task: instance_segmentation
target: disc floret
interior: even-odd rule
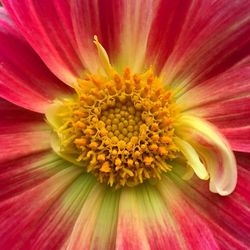
[[[162,173],[171,170],[171,167],[165,162],[176,157],[177,148],[173,141],[174,134],[173,121],[175,114],[175,107],[171,99],[171,94],[154,75],[151,69],[143,74],[132,74],[127,67],[122,75],[113,72],[112,77],[90,76],[83,80],[79,80],[76,89],[77,95],[73,98],[64,101],[64,106],[62,114],[58,114],[63,124],[57,130],[62,152],[70,153],[76,157],[78,162],[83,164],[88,172],[92,172],[101,183],[106,183],[111,186],[119,187],[124,186],[133,186],[143,182],[148,179],[153,178],[160,179]]]

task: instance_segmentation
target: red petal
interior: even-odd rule
[[[19,157],[31,154],[37,152],[46,150],[50,148],[50,130],[44,121],[44,117],[42,115],[25,110],[6,101],[0,100],[0,114],[1,118],[0,129],[0,163],[9,160],[13,160]]]
[[[75,80],[75,78],[81,74],[84,68],[84,67],[79,57],[79,52],[77,49],[72,23],[70,11],[70,7],[68,1],[52,0],[45,0],[41,2],[33,0],[4,0],[2,2],[19,29],[23,35],[53,73],[60,79],[68,84],[72,84]]]
[[[238,183],[234,192],[231,196],[221,197],[208,191],[207,183],[202,182],[196,179],[191,180],[189,184],[184,182],[179,177],[174,177],[178,185],[182,190],[187,199],[195,206],[199,215],[203,218],[214,233],[216,239],[222,250],[223,249],[248,249],[249,245],[250,220],[249,214],[250,198],[249,194],[250,192],[248,184],[250,180],[248,171],[240,166],[238,166]],[[250,158],[248,154],[248,164]]]
[[[92,42],[94,35],[97,35],[101,43],[110,56],[112,64],[117,67],[118,70],[123,70],[124,67],[129,67],[134,70],[137,71],[144,69],[144,60],[148,35],[155,9],[159,1],[146,0],[128,1],[117,0],[103,1],[96,1],[88,0],[84,1],[80,0],[71,0],[71,6],[73,11],[72,16],[75,34],[79,49],[83,57],[87,54],[86,58],[89,58],[88,53],[94,53],[91,51],[95,49]],[[84,60],[88,63],[94,63],[90,62]]]
[[[160,42],[159,36],[155,38],[152,38],[154,47],[159,47],[158,52],[156,56],[162,53],[165,57],[160,61],[162,66],[165,58],[165,64],[162,71],[167,82],[172,82],[175,87],[181,84],[192,86],[225,71],[240,61],[250,53],[250,39],[249,35],[250,29],[250,21],[249,17],[250,3],[248,0],[241,1],[232,1],[229,5],[227,1],[185,1],[185,6],[180,0],[181,11],[173,12],[174,22],[169,24],[168,17],[164,18],[165,12],[162,10],[162,16],[156,24],[160,24],[160,29],[159,26],[153,26],[153,30],[159,29],[164,34],[166,29],[166,36],[160,34],[164,41]],[[175,27],[178,35],[168,36]],[[168,43],[170,43],[170,51],[166,53],[169,50]],[[168,3],[165,8],[166,10],[170,4]],[[164,30],[164,24],[168,26]],[[151,57],[155,57],[152,52]],[[170,21],[172,17],[170,13]]]
[[[40,59],[21,36],[14,25],[13,25],[2,7],[0,10],[0,59],[1,63],[0,72],[0,96],[14,103],[29,109],[40,112],[44,112],[49,103],[56,97],[64,93],[66,89],[63,83],[58,80],[46,67]]]
[[[63,217],[70,207],[71,203],[65,203],[65,197],[61,198],[67,188],[70,186],[82,171],[78,168],[71,167],[63,170],[42,183],[32,188],[21,194],[6,200],[0,204],[1,223],[0,224],[0,249],[20,249],[24,250],[39,249],[61,249],[67,239],[65,236],[71,231],[70,223],[74,219],[67,215],[64,219]],[[39,225],[44,230],[34,237],[29,238],[33,232],[39,232]],[[65,224],[57,228],[56,227],[61,219]],[[49,223],[48,227],[43,227],[43,223]],[[54,214],[54,218],[49,217],[49,213]],[[42,242],[38,241],[44,237],[46,238]],[[70,199],[70,194],[66,199]],[[53,227],[55,230],[50,231]],[[25,239],[29,239],[27,243]],[[59,211],[56,209],[61,208]],[[72,194],[72,191],[68,192]]]
[[[247,127],[232,128],[222,129],[221,131],[230,143],[231,147],[234,151],[249,152],[250,154],[250,126],[245,126]]]

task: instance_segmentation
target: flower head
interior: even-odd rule
[[[248,0],[232,1],[230,5],[225,1],[122,1],[98,1],[76,0],[64,1],[4,0],[0,15],[0,48],[1,68],[0,85],[2,121],[0,125],[1,160],[0,177],[0,213],[2,220],[0,224],[0,249],[197,249],[246,249],[250,230],[248,217],[249,194],[245,191],[249,178],[249,93],[250,89],[249,52],[250,5]]]

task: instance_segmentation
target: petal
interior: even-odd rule
[[[175,137],[175,142],[177,146],[183,154],[189,165],[193,169],[197,176],[201,179],[207,180],[209,177],[209,176],[205,167],[201,161],[200,162],[199,156],[193,147],[187,142],[177,137],[176,139]]]
[[[216,104],[217,105],[224,101],[229,101],[231,100],[239,103],[241,102],[244,106],[240,108],[244,110],[245,113],[248,110],[246,105],[244,105],[243,101],[247,101],[249,99],[244,99],[250,95],[250,86],[249,82],[250,74],[250,66],[239,67],[241,68],[236,67],[223,73],[200,84],[191,88],[190,90],[186,92],[178,99],[178,103],[183,106],[183,111],[189,111],[196,114],[205,116],[209,114],[209,107],[216,108]],[[230,114],[230,106],[229,109],[224,111],[225,114]],[[207,105],[209,105],[207,111],[206,109]]]
[[[0,163],[8,160],[13,160],[19,157],[46,150],[50,148],[50,128],[46,124],[42,115],[26,110],[0,99],[0,113],[1,117],[0,130],[0,149],[1,147],[0,156]]]
[[[238,183],[234,192],[234,193],[226,197],[221,197],[215,194],[208,192],[206,183],[204,183],[196,179],[189,182],[185,182],[177,176],[172,176],[178,186],[183,192],[186,198],[196,209],[198,215],[205,220],[205,221],[214,233],[216,241],[217,241],[221,249],[235,249],[244,250],[249,248],[249,234],[250,230],[249,209],[250,205],[249,186],[248,184],[250,180],[249,173],[250,172],[238,165]],[[248,154],[248,162],[250,158]]]
[[[214,124],[218,127],[223,129],[232,128],[237,128],[247,126],[250,122],[250,108],[249,110],[250,102],[250,97],[245,97],[239,96],[239,97],[231,99],[217,101],[210,103],[208,103],[203,106],[195,108],[193,108],[188,112],[195,114],[208,120]]]
[[[30,237],[30,234],[35,230],[39,230],[38,227],[40,221],[45,219],[49,208],[55,204],[70,184],[71,185],[81,172],[79,168],[70,167],[60,171],[55,175],[38,185],[18,195],[6,200],[0,204],[1,223],[0,224],[0,239],[1,237],[0,248],[3,249],[54,249],[49,247],[49,244],[53,245],[54,241],[43,241],[45,247],[37,247],[35,244],[37,239],[33,238],[29,240],[28,245],[25,245],[25,240]],[[58,244],[58,250],[64,242],[61,240]],[[62,235],[59,233],[56,240],[58,243],[58,238]],[[65,226],[61,232],[65,230]],[[57,217],[54,222],[58,219]]]
[[[178,238],[178,229],[176,228],[171,216],[165,207],[162,199],[154,186],[148,186],[142,185],[144,186],[123,190],[121,194],[119,208],[117,231],[116,249],[123,250],[129,249],[134,250],[167,249],[180,249],[181,243]]]
[[[69,2],[67,1],[53,0],[47,0],[40,2],[33,0],[2,0],[4,6],[8,11],[10,15],[23,35],[49,68],[57,77],[68,84],[72,84],[79,75],[83,72],[84,67],[79,57],[79,52],[77,49],[75,37],[72,24]]]
[[[232,149],[235,151],[248,152],[250,153],[250,126],[245,126],[247,127],[234,128],[222,129],[221,132],[227,139],[230,144]]]
[[[58,249],[64,249],[64,246],[67,246],[70,237],[74,226],[82,208],[83,203],[85,202],[95,184],[95,179],[89,175],[82,174],[72,182],[66,189],[62,191],[61,195],[56,200],[49,208],[43,216],[32,229],[29,229],[28,237],[25,237],[25,241],[23,241],[23,249],[49,249],[53,250]],[[68,168],[74,168],[72,165]]]
[[[24,192],[29,189],[30,189],[44,181],[59,171],[63,169],[69,165],[65,163],[58,156],[49,150],[45,151],[31,154],[24,157],[18,158],[18,160],[13,160],[6,162],[2,163],[0,169],[0,200],[8,199],[19,194]]]
[[[246,67],[240,69],[237,67],[203,83],[191,89],[178,99],[178,101],[183,108],[185,112],[198,116],[203,117],[217,126],[222,134],[227,138],[233,150],[238,151],[249,152],[249,135],[250,113],[249,104],[250,106],[250,86],[249,82],[250,74],[250,67]]]
[[[69,244],[67,249],[97,249],[99,250],[114,249],[116,240],[117,215],[118,211],[119,201],[120,192],[109,188],[105,189],[98,184],[93,188],[81,210],[81,212],[73,230],[70,239]]]
[[[67,90],[63,83],[58,80],[46,67],[41,60],[31,48],[17,30],[10,20],[8,16],[2,8],[0,10],[0,59],[1,63],[0,72],[0,96],[20,106],[39,112],[43,112],[52,100],[56,97],[66,93]]]
[[[93,50],[93,45],[92,40],[95,34],[99,37],[100,42],[107,51],[109,56],[110,56],[112,65],[115,65],[118,70],[123,70],[125,66],[130,68],[135,71],[140,71],[144,65],[144,60],[146,49],[147,38],[156,7],[160,1],[147,0],[129,1],[116,0],[106,1],[94,1],[88,0],[84,1],[78,0],[72,0],[71,3],[73,24],[77,42],[82,55],[89,53]]]
[[[169,82],[174,86],[186,86],[189,88],[228,69],[236,64],[250,53],[250,39],[249,35],[250,29],[250,17],[249,19],[250,3],[248,0],[232,1],[230,5],[225,1],[188,1],[184,6],[181,0],[178,5],[182,11],[176,11],[173,15],[176,21],[170,24],[180,33],[170,38],[170,50],[174,39],[175,44],[171,54],[164,51],[169,50],[167,35],[171,34],[171,29],[167,28],[165,38],[160,44],[159,53],[166,55],[165,60],[165,64],[162,69],[162,73],[167,82]],[[162,16],[166,14],[162,10]],[[165,20],[163,17],[161,19],[163,23]],[[169,8],[167,3],[165,8]],[[168,23],[167,27],[171,26]]]
[[[78,249],[90,249],[90,247],[92,243],[92,238],[96,223],[99,211],[100,211],[101,204],[102,202],[102,198],[104,194],[104,189],[98,184],[96,184],[89,194],[88,198],[85,201],[81,209],[81,211],[72,231],[72,233],[68,243],[67,249],[73,249],[71,250]]]
[[[182,247],[186,245],[186,249],[209,249],[213,250],[215,249],[219,249],[212,230],[209,227],[206,222],[197,212],[197,211],[193,205],[180,190],[178,186],[170,178],[166,176],[160,183],[159,181],[158,188],[160,193],[166,204],[167,209],[172,216],[174,222],[177,226],[179,230],[179,236],[183,243]]]
[[[184,139],[188,141],[197,151],[207,167],[208,171],[210,175],[210,191],[218,193],[221,195],[227,195],[231,193],[234,189],[236,184],[237,178],[237,172],[235,158],[227,142],[217,129],[210,124],[198,118],[190,116],[184,115],[178,119],[178,123],[182,126],[176,128],[176,133]]]
[[[154,64],[158,73],[166,62],[168,58],[173,51],[175,47],[179,37],[186,18],[193,12],[195,12],[195,8],[198,8],[200,4],[194,3],[193,4],[198,6],[193,7],[194,11],[191,7],[192,1],[188,0],[184,1],[178,0],[172,1],[169,0],[165,1],[160,1],[160,2],[155,11],[155,15],[152,21],[148,38],[146,59],[149,65]],[[205,2],[203,6],[207,5]]]
[[[194,209],[185,201],[184,197],[179,194],[178,189],[168,178],[164,177],[157,186],[145,185],[137,188],[129,189],[122,191],[120,200],[119,211],[116,248],[120,250],[125,249],[171,249],[218,249],[214,240],[211,232],[204,222],[197,216]]]

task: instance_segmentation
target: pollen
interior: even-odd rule
[[[64,108],[62,113],[57,115],[61,120],[62,126],[56,129],[60,142],[62,154],[65,153],[73,155],[86,171],[94,174],[99,182],[118,188],[125,186],[134,186],[144,182],[151,178],[160,179],[163,173],[172,170],[168,166],[166,162],[173,160],[177,155],[178,149],[174,142],[174,131],[173,122],[176,115],[176,107],[171,95],[171,93],[153,73],[152,68],[141,74],[135,74],[131,73],[130,69],[126,68],[123,73],[120,74],[114,71],[107,77],[97,75],[89,75],[84,79],[79,79],[75,88],[76,95],[63,101]]]

